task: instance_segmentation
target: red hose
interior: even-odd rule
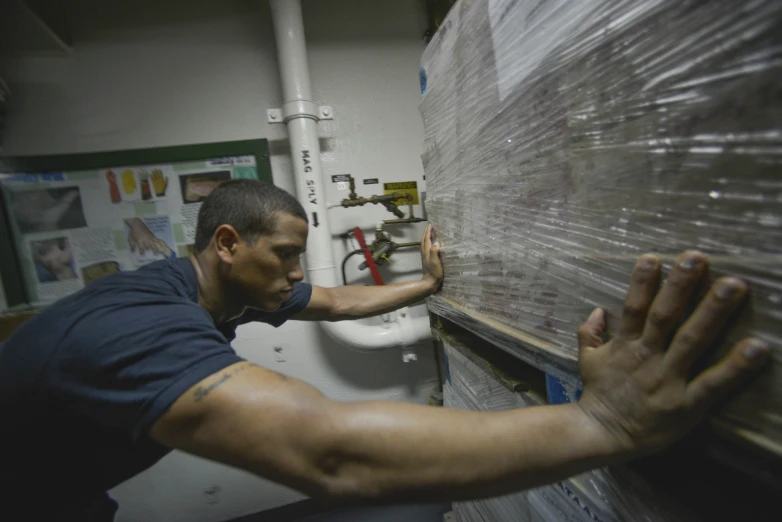
[[[383,281],[380,274],[377,266],[372,256],[372,254],[366,243],[362,230],[358,226],[354,230],[354,234],[364,255],[366,261],[376,285],[380,286],[384,285]]]

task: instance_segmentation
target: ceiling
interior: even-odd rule
[[[29,54],[42,55],[61,55],[69,53],[70,49],[71,39],[65,15],[64,0],[1,0],[0,5],[0,54],[11,55]]]

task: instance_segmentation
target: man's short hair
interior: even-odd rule
[[[284,212],[308,221],[306,213],[301,205],[291,194],[276,186],[256,180],[238,179],[225,182],[214,189],[201,205],[198,216],[194,250],[198,254],[207,248],[217,228],[223,225],[231,225],[243,240],[251,244],[255,243],[260,236],[273,232],[276,226],[277,213]]]

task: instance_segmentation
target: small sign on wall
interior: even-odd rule
[[[413,204],[419,204],[419,194],[416,181],[408,181],[406,182],[397,182],[385,183],[383,184],[384,190],[384,194],[389,195],[387,194],[397,193],[410,194],[413,199]],[[396,204],[402,204],[407,200],[399,200]]]

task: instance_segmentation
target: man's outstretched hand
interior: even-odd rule
[[[438,242],[433,240],[434,230],[432,225],[429,225],[425,231],[421,241],[421,252],[423,271],[423,279],[431,284],[431,292],[434,293],[441,287],[444,275],[443,266],[440,257],[440,247]]]
[[[753,338],[741,341],[717,364],[693,376],[694,365],[717,341],[730,316],[743,302],[747,289],[743,282],[734,278],[722,278],[714,284],[689,317],[688,312],[696,302],[708,271],[708,260],[700,252],[686,252],[679,257],[667,280],[660,286],[660,260],[652,255],[643,255],[635,266],[619,329],[612,341],[603,344],[601,334],[605,327],[604,311],[597,309],[579,330],[580,368],[584,389],[579,404],[589,419],[605,430],[616,443],[619,453],[638,455],[666,447],[695,426],[705,415],[709,407],[758,371],[769,358],[769,346]]]

